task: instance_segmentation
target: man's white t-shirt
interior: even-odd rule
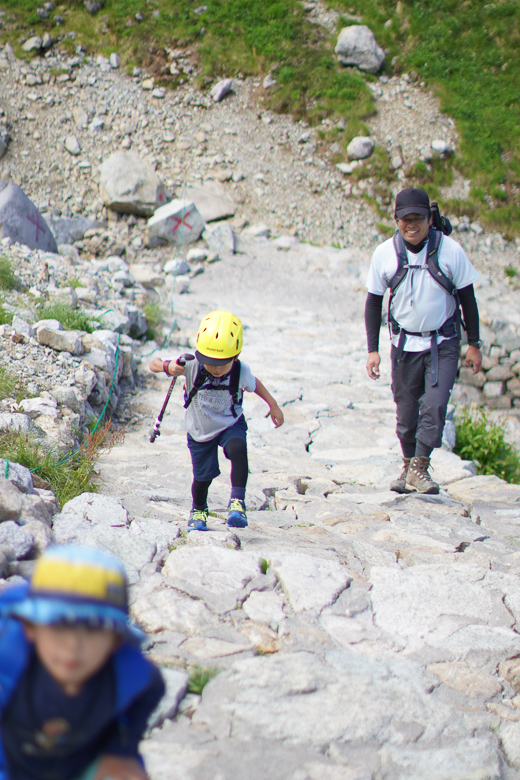
[[[242,400],[244,391],[251,392],[256,391],[256,380],[247,364],[241,362],[241,368],[239,381],[238,402],[235,406],[236,418],[232,412],[232,396],[228,390],[199,389],[186,411],[185,420],[187,431],[196,441],[202,442],[210,440],[234,424],[243,413]],[[200,366],[198,360],[186,362],[185,370],[186,388],[187,395],[191,391]],[[231,372],[224,377],[217,378],[211,376],[203,383],[218,386],[229,387]]]
[[[426,263],[427,244],[417,255],[407,250],[408,263],[421,268],[410,269],[392,299],[392,314],[401,327],[408,331],[421,332],[437,330],[455,312],[456,304],[454,297],[447,294],[428,272]],[[479,278],[479,274],[472,265],[462,247],[448,236],[443,236],[441,242],[438,255],[439,266],[446,276],[451,279],[456,288],[460,289],[472,284]],[[366,284],[369,293],[380,295],[384,294],[397,270],[398,262],[393,239],[389,239],[377,247],[373,255]],[[431,337],[406,336],[404,351],[426,351],[431,345]],[[392,342],[396,347],[400,336],[393,336]],[[446,338],[437,336],[437,344]]]

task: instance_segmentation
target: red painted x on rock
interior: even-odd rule
[[[192,228],[186,220],[187,219],[187,215],[180,219],[176,216],[173,215],[168,218],[169,222],[170,220],[175,222],[176,223],[174,227],[173,228],[172,233],[175,233],[181,225],[185,225],[190,231]]]
[[[40,213],[35,209],[31,214],[27,216],[28,221],[36,227],[36,233],[35,240],[38,241],[39,235],[40,230],[42,234],[45,234],[45,227],[46,227],[45,223],[41,217]]]

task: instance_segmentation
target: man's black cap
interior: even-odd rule
[[[397,194],[395,204],[395,218],[402,218],[413,213],[428,217],[430,216],[430,203],[428,194],[424,190],[417,188],[409,188],[401,191]]]

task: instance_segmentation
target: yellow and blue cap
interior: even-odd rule
[[[59,545],[48,548],[37,561],[25,598],[10,607],[10,613],[34,623],[45,624],[85,624],[95,628],[109,628],[123,634],[134,640],[143,638],[143,633],[130,623],[128,615],[128,583],[123,565],[117,558],[102,550],[86,548],[74,545]]]

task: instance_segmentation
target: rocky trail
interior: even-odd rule
[[[0,365],[19,371],[38,398],[2,402],[2,425],[21,424],[71,448],[79,427],[106,403],[112,375],[122,381],[110,409],[126,429],[125,442],[100,459],[101,492],[78,495],[59,510],[51,494],[13,464],[0,486],[1,575],[8,581],[30,573],[34,555],[52,540],[101,545],[123,558],[131,581],[132,614],[148,633],[146,651],[163,669],[169,690],[142,745],[151,780],[385,780],[422,777],[426,780],[512,779],[520,776],[520,606],[519,563],[520,487],[476,475],[475,465],[452,454],[453,423],[446,426],[444,447],[433,454],[434,477],[441,485],[440,496],[395,495],[387,487],[401,466],[383,331],[381,380],[371,383],[365,373],[364,284],[371,252],[382,237],[360,191],[332,165],[314,130],[259,109],[260,82],[236,81],[234,94],[215,106],[188,83],[174,94],[156,93],[143,74],[126,77],[104,60],[51,54],[28,65],[16,61],[7,46],[0,58],[2,105],[13,135],[0,177],[17,181],[61,234],[58,254],[1,245],[32,292],[7,296],[5,305],[25,323],[1,328]],[[230,531],[224,521],[229,492],[228,463],[210,489],[210,531],[186,533],[191,479],[179,380],[154,445],[148,436],[168,388],[168,380],[147,371],[152,355],[171,358],[192,348],[201,316],[217,307],[233,310],[245,325],[243,359],[277,399],[285,414],[285,425],[274,431],[264,403],[252,394],[245,399],[249,446],[248,529]],[[115,215],[103,207],[98,188],[98,164],[119,148],[133,149],[154,166],[172,192],[218,183],[221,200],[234,201],[235,254],[222,247],[214,261],[190,260],[186,276],[171,272],[167,263],[187,259],[173,247],[148,248],[144,218]],[[373,135],[408,160],[419,156],[445,126],[444,141],[456,144],[456,135],[425,91],[403,78],[377,82],[378,115],[373,119]],[[477,293],[484,324],[504,320],[513,330],[520,325],[513,287],[504,283],[503,267],[518,264],[518,246],[461,219],[457,236],[483,275]],[[39,298],[64,300],[102,318],[103,327],[92,334],[36,324],[32,305]],[[162,305],[162,335],[172,337],[165,351],[143,339],[145,303]],[[86,217],[82,237],[64,235],[75,218]],[[195,673],[214,675],[199,695],[193,684]],[[417,112],[416,148],[409,133],[409,112]],[[511,415],[509,436],[518,441],[518,425]],[[70,275],[78,275],[80,286],[71,291]],[[455,402],[467,392],[455,388]]]
[[[229,489],[228,467],[210,489],[210,532],[186,534],[191,474],[182,421],[181,391],[177,387],[155,445],[148,442],[148,431],[162,403],[169,382],[146,374],[146,360],[141,364],[146,386],[136,399],[144,420],[127,431],[125,443],[102,460],[103,494],[120,501],[129,515],[127,564],[133,571],[133,615],[150,632],[149,651],[152,658],[174,668],[198,665],[219,670],[200,697],[191,693],[181,700],[179,715],[151,733],[143,746],[153,780],[180,778],[326,778],[498,778],[517,778],[520,719],[516,694],[520,640],[516,631],[519,600],[517,529],[520,518],[520,489],[492,477],[475,477],[475,467],[444,448],[434,454],[435,478],[443,485],[440,496],[396,495],[388,490],[388,480],[400,465],[386,359],[378,385],[366,379],[362,284],[369,254],[301,245],[282,251],[274,242],[249,240],[242,253],[222,260],[195,279],[189,296],[172,297],[186,342],[159,355],[170,358],[192,345],[198,321],[205,312],[221,305],[238,313],[246,325],[243,358],[280,401],[287,422],[275,431],[261,399],[246,398],[251,470],[247,496],[249,528],[229,530],[224,522]],[[187,684],[177,671],[172,681],[172,696]],[[54,528],[60,538],[67,538],[67,522],[58,520]]]

